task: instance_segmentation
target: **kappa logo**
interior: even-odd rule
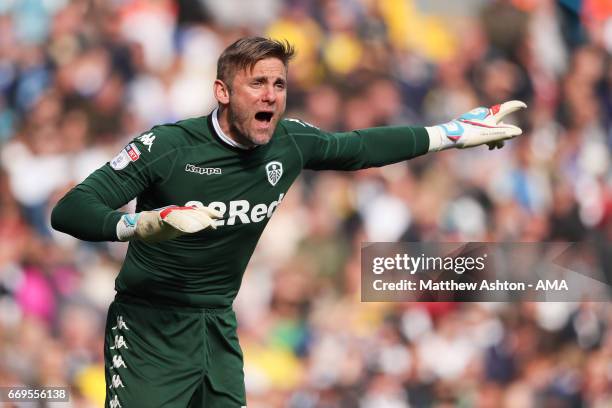
[[[120,387],[125,389],[125,385],[124,385],[120,376],[121,375],[112,375],[111,384],[109,385],[109,389],[115,388],[116,389]]]
[[[113,364],[112,368],[118,369],[119,368],[124,367],[122,368],[127,368],[127,367],[121,355],[114,355],[112,356]]]
[[[148,152],[151,152],[151,148],[154,141],[156,137],[153,133],[154,132],[151,132],[144,134],[137,138],[144,144],[142,145],[144,145],[148,147]]]
[[[114,395],[113,400],[112,398],[109,402],[110,408],[121,408],[122,406],[120,403],[120,402],[117,395]]]
[[[117,335],[115,335],[115,345],[110,347],[111,350],[120,349],[122,348],[129,349],[125,340],[123,336]]]
[[[120,316],[117,316],[117,325],[113,327],[112,326],[112,330],[118,330],[116,329],[123,330],[127,330],[129,331],[127,324],[126,324],[122,315],[118,315]]]
[[[275,186],[282,176],[283,172],[283,168],[282,163],[276,161],[272,161],[267,164],[265,168],[267,173],[268,180],[272,186]]]
[[[209,167],[205,168],[196,166],[191,164],[186,164],[185,169],[185,171],[199,174],[208,175],[218,174],[222,174],[222,172],[221,168],[215,168]]]

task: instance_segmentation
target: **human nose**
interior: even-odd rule
[[[269,86],[265,86],[263,91],[262,100],[264,102],[270,103],[274,103],[276,100],[277,94],[276,96],[276,91],[273,85],[267,85]]]

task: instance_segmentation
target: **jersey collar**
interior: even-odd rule
[[[218,108],[215,108],[211,115],[212,117],[212,124],[215,131],[221,141],[230,146],[238,149],[245,150],[250,150],[252,149],[239,143],[227,136],[223,131],[218,121]]]

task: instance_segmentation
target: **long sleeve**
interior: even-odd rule
[[[395,126],[371,128],[340,133],[327,133],[302,122],[289,120],[284,122],[289,134],[295,141],[303,160],[303,167],[307,169],[320,170],[355,170],[386,165],[413,158],[427,153],[429,146],[429,137],[425,128],[421,127]]]
[[[106,200],[92,188],[84,182],[74,188],[62,198],[54,208],[51,215],[51,224],[54,229],[71,235],[82,240],[93,241],[117,241],[116,226],[123,213],[115,210],[105,202]]]
[[[162,181],[168,176],[177,151],[168,142],[171,138],[171,133],[162,128],[154,128],[152,131],[138,137],[129,144],[112,160],[94,172],[64,196],[53,209],[51,216],[51,224],[54,229],[67,233],[79,239],[91,241],[117,241],[116,226],[123,213],[116,210],[149,188]]]

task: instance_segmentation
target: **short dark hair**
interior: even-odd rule
[[[266,58],[279,58],[287,68],[289,62],[293,57],[295,53],[294,47],[286,40],[277,40],[261,37],[246,37],[238,40],[227,47],[220,56],[217,63],[217,78],[230,86],[231,82],[236,72],[243,69],[252,69],[257,62]]]

